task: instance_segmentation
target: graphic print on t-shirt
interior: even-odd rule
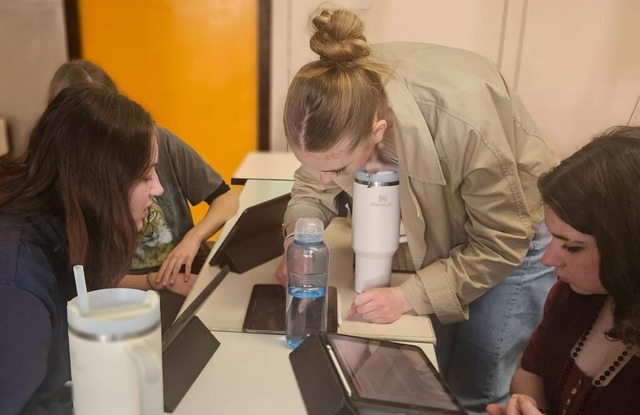
[[[167,255],[172,251],[175,246],[174,239],[163,210],[154,198],[154,201],[149,209],[149,214],[145,220],[142,228],[138,235],[137,246],[132,261],[131,269],[142,271],[159,269]]]

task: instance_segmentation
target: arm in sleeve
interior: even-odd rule
[[[499,283],[518,267],[526,255],[531,237],[535,231],[527,205],[523,188],[518,177],[517,164],[504,139],[494,137],[490,140],[473,129],[450,130],[450,139],[460,141],[450,154],[446,154],[443,163],[447,163],[453,177],[461,177],[459,189],[467,217],[464,228],[468,237],[467,242],[451,249],[447,257],[437,260],[417,272],[417,277],[408,279],[401,288],[418,314],[435,313],[442,323],[451,323],[468,318],[468,304],[485,293],[489,289]]]
[[[228,186],[218,172],[217,172],[194,150],[185,142],[167,130],[162,128],[158,128],[158,134],[162,136],[164,142],[166,142],[166,146],[172,169],[171,174],[174,175],[183,194],[190,203],[194,206],[206,200],[210,205],[213,200],[210,196],[223,194],[229,190]]]
[[[221,228],[227,220],[233,216],[237,211],[239,203],[239,197],[230,188],[216,171],[208,165],[206,161],[186,143],[165,129],[159,128],[159,132],[163,138],[171,164],[172,172],[180,187],[181,192],[192,205],[197,205],[203,201],[210,205],[203,219],[191,229],[185,237],[194,237],[200,243],[206,240]]]
[[[186,235],[193,234],[200,242],[205,241],[223,227],[226,222],[238,211],[239,203],[239,196],[224,183],[223,185],[226,189],[225,193],[220,194],[210,202],[208,210],[204,216]]]
[[[285,236],[294,232],[296,220],[303,217],[318,218],[323,222],[326,228],[334,217],[337,216],[338,210],[335,204],[335,198],[344,190],[333,181],[327,184],[320,182],[320,172],[311,168],[303,165],[294,173],[294,184],[292,190],[292,197],[284,216],[283,227]]]
[[[47,363],[51,345],[52,327],[49,312],[43,303],[35,296],[23,290],[13,286],[0,286],[0,341],[0,356],[1,360],[0,369],[0,413],[7,415],[20,414],[26,415],[47,414],[72,414],[70,406],[55,402],[33,402],[33,396],[47,375]]]

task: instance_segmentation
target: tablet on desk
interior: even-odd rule
[[[285,334],[285,322],[286,292],[285,287],[279,284],[255,284],[252,291],[243,326],[243,331],[250,333],[271,334]],[[328,297],[327,332],[337,332],[338,325],[337,322],[337,291],[335,287],[329,285]]]
[[[288,193],[249,207],[244,210],[209,262],[210,266],[228,266],[232,272],[242,273],[278,256],[282,255],[284,251],[283,247],[282,220],[292,194]]]
[[[466,414],[464,410],[427,357],[419,347],[411,345],[350,336],[327,333],[326,338],[329,351],[334,357],[352,402],[358,408],[360,414],[377,413],[381,410],[396,413],[400,410],[402,413],[423,414]]]
[[[290,353],[290,360],[309,415],[342,414],[374,415],[389,414],[436,414],[455,415],[467,414],[420,347],[411,345],[331,333],[322,333],[308,337],[303,343]]]

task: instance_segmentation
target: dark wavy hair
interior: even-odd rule
[[[600,254],[600,281],[614,301],[614,328],[607,333],[610,337],[621,340],[630,345],[640,345],[640,151],[640,127],[615,127],[608,130],[561,163],[537,181],[543,201],[559,218],[578,231],[594,237]]]
[[[117,93],[89,84],[68,86],[50,103],[32,131],[24,163],[17,174],[0,181],[0,213],[28,216],[55,214],[64,217],[68,241],[70,265],[82,264],[87,272],[87,282],[91,289],[113,286],[128,270],[136,244],[137,228],[129,209],[130,190],[150,170],[155,142],[155,130],[152,118],[140,105]]]

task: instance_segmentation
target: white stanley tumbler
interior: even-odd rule
[[[392,258],[398,247],[400,223],[399,188],[399,174],[390,170],[376,173],[368,173],[364,171],[356,172],[353,193],[352,231],[352,244],[355,254],[355,291],[360,293],[370,288],[389,286],[391,272]]]
[[[81,304],[77,297],[68,302],[69,341],[74,411],[75,415],[157,415],[163,413],[163,388],[159,296],[155,291],[145,291],[123,288],[97,290],[86,293],[87,303]]]

